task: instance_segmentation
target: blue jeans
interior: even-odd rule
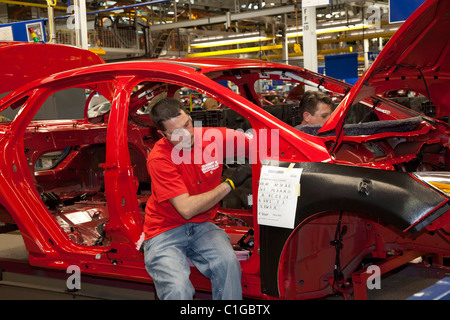
[[[148,240],[144,244],[146,269],[153,280],[158,297],[162,300],[186,300],[193,299],[195,290],[189,278],[190,272],[190,267],[186,258],[190,259],[197,269],[205,276],[211,280],[212,292],[212,298],[216,300],[237,300],[242,299],[241,274],[240,264],[225,232],[214,224],[209,222],[203,223],[188,223],[160,234]]]

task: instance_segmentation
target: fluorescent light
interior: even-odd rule
[[[261,41],[267,41],[273,39],[265,36],[250,36],[252,37],[236,38],[230,38],[222,40],[208,41],[201,43],[195,43],[191,44],[191,48],[206,48],[210,47],[221,46],[237,44],[254,42]]]
[[[346,26],[342,26],[326,28],[316,30],[316,34],[322,34],[336,32],[342,32],[356,30],[362,29],[364,28],[368,28],[368,26],[363,24],[355,24],[357,25]],[[289,32],[288,34],[287,32],[287,37],[290,37],[303,36],[303,32]]]
[[[247,32],[249,33],[242,34],[230,33],[214,36],[198,38],[193,40],[191,44],[191,48],[205,48],[217,46],[221,46],[237,44],[272,40],[272,38],[266,36],[265,32]]]

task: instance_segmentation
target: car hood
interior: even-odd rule
[[[450,75],[450,27],[450,0],[428,0],[421,5],[401,26],[388,42],[374,62],[353,87],[338,107],[336,111],[323,127],[321,132],[334,131],[338,133],[342,126],[343,118],[352,104],[374,95],[393,90],[403,89],[420,93],[429,98],[436,107],[436,117],[450,116],[450,83],[448,79]]]
[[[47,44],[20,42],[0,42],[0,94],[14,90],[31,81],[56,73],[63,71],[92,65],[106,63],[103,59],[94,53],[87,50],[65,45]]]

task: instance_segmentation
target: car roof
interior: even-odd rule
[[[54,74],[47,74],[44,77],[36,79],[31,78],[27,81],[23,81],[24,83],[20,90],[23,91],[29,90],[38,85],[73,76],[79,76],[101,72],[153,71],[160,72],[167,72],[184,76],[190,75],[190,77],[217,71],[252,69],[259,70],[270,69],[280,71],[304,71],[311,74],[311,72],[299,67],[278,63],[247,59],[207,58],[198,59],[196,58],[175,58],[171,59],[148,59],[127,61],[112,63],[105,63],[93,65],[87,65],[72,69],[65,70]],[[329,78],[323,75],[317,74],[318,77]],[[338,81],[340,86],[345,86],[345,84]]]

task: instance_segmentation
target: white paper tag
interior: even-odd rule
[[[266,166],[262,165],[259,184],[258,197],[258,224],[293,229],[295,224],[295,219],[298,197],[300,194],[300,180],[303,169],[290,166],[288,168],[272,166]]]

